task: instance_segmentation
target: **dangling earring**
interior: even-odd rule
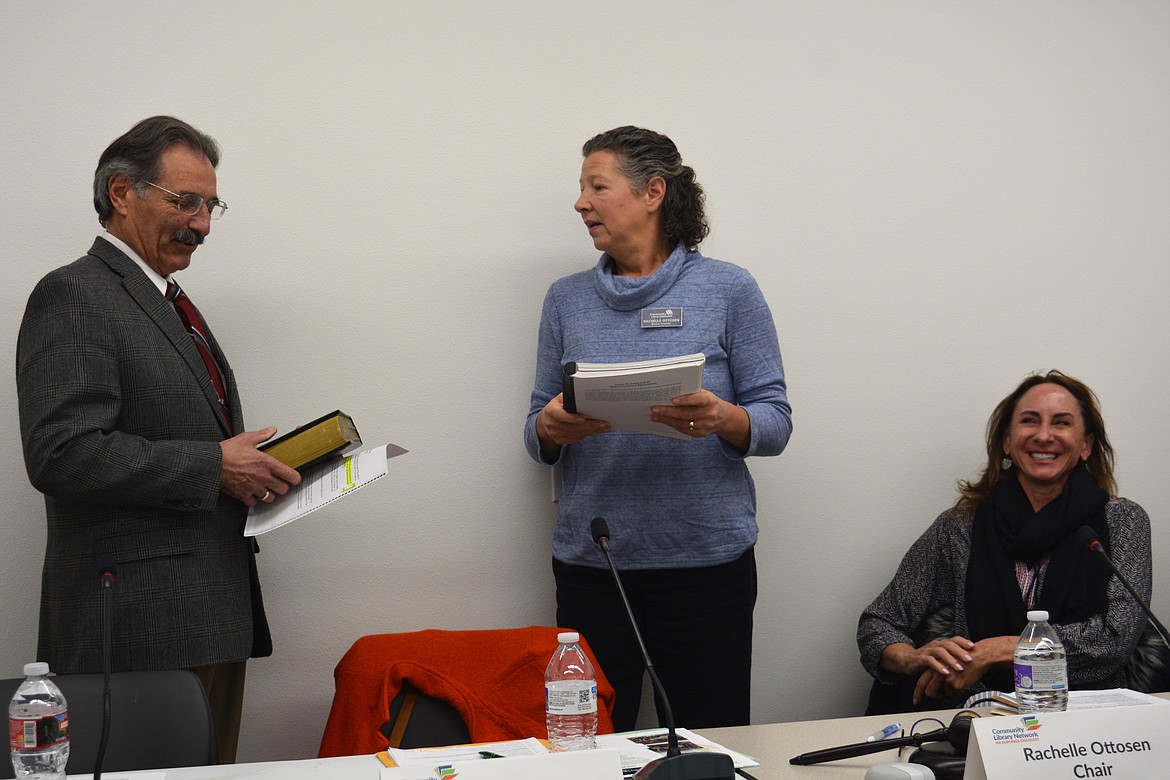
[[[1005,455],[1001,461],[1001,468],[1005,471],[1011,470],[1013,463],[1011,459]]]

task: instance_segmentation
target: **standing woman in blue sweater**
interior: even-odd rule
[[[590,537],[590,522],[599,515],[608,521],[613,555],[657,672],[667,690],[677,725],[692,728],[740,725],[749,723],[753,612],[757,593],[754,547],[758,536],[754,485],[745,462],[747,456],[780,454],[793,429],[781,357],[772,315],[754,279],[745,269],[698,254],[697,247],[708,232],[702,189],[669,137],[641,128],[621,126],[586,142],[576,208],[601,256],[594,268],[556,280],[545,296],[539,334],[536,378],[524,435],[528,451],[539,463],[562,466],[563,483],[553,541],[553,570],[557,586],[557,624],[583,632],[616,692],[614,723],[619,731],[635,728],[644,674],[641,657],[604,557]],[[679,356],[701,352],[707,357],[702,390],[651,409],[651,418],[688,435],[688,440],[611,429],[606,422],[566,412],[561,398],[562,366],[569,361],[611,363]],[[668,308],[674,315],[671,326],[658,328],[661,312]]]

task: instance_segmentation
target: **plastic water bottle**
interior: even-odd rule
[[[1029,623],[1022,633],[1014,653],[1015,690],[1020,712],[1052,712],[1065,711],[1067,707],[1068,689],[1066,652],[1057,634],[1048,622],[1048,612],[1041,610],[1034,610],[1027,613]]]
[[[598,723],[596,673],[589,659],[579,646],[579,634],[575,632],[563,632],[557,635],[559,644],[546,669],[545,680],[546,720],[550,750],[554,752],[591,749],[596,746],[595,737]]]
[[[9,727],[11,754],[15,777],[36,780],[65,779],[70,746],[67,702],[58,686],[48,677],[49,665],[40,661],[24,665],[25,681],[20,685],[9,705]]]

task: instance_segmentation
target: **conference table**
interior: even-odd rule
[[[957,710],[899,714],[898,716],[868,716],[693,730],[698,735],[758,760],[759,766],[744,769],[748,776],[736,775],[744,780],[748,777],[764,780],[861,780],[870,766],[906,760],[914,748],[892,749],[864,756],[811,765],[792,765],[789,760],[794,756],[827,748],[863,742],[870,735],[895,721],[908,731],[920,719],[934,718],[948,726]],[[382,763],[373,754],[330,758],[283,761],[131,772],[103,772],[103,780],[279,780],[379,780]],[[921,722],[914,730],[918,733],[939,729],[939,721]],[[69,778],[80,780],[93,777],[88,774],[69,774]],[[1156,697],[1170,700],[1170,693],[1158,693]]]
[[[759,780],[777,780],[791,778],[798,780],[831,780],[838,778],[862,779],[868,766],[903,760],[913,748],[907,748],[899,759],[898,750],[892,749],[871,755],[816,765],[800,766],[790,764],[789,759],[798,754],[835,746],[865,741],[867,736],[896,720],[906,729],[918,718],[936,717],[947,725],[955,711],[946,711],[899,716],[872,716],[693,730],[719,744],[757,759],[761,765],[743,770]],[[103,780],[117,780],[124,777],[139,780],[307,780],[378,780],[381,763],[374,755],[360,755],[331,758],[268,762],[136,772],[103,772]],[[939,727],[934,721],[920,725],[917,731],[929,731]],[[69,774],[69,778],[90,778],[87,774]]]
[[[852,778],[860,780],[869,766],[907,760],[914,747],[905,748],[901,753],[896,749],[854,758],[807,766],[790,765],[789,761],[793,756],[818,750],[865,741],[866,737],[897,720],[906,730],[919,718],[934,717],[947,726],[958,710],[847,718],[800,722],[779,723],[739,727],[695,730],[700,734],[724,746],[753,757],[760,762],[760,766],[744,770],[759,780],[831,780]],[[939,723],[923,723],[913,731],[920,733],[938,728]],[[1161,699],[1170,700],[1170,693],[1152,694]],[[975,710],[986,715],[986,709]]]
[[[789,760],[794,756],[828,748],[864,742],[868,736],[897,721],[907,733],[915,721],[922,721],[914,731],[921,734],[949,725],[957,710],[940,711],[806,721],[694,730],[699,734],[728,748],[755,758],[761,765],[743,770],[758,780],[862,780],[867,768],[879,764],[905,761],[914,750],[913,746],[902,749],[893,748],[864,756],[811,765],[792,765]]]

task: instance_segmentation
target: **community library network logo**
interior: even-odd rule
[[[442,765],[437,767],[436,768],[436,776],[441,780],[454,780],[458,774],[452,765]]]
[[[1005,718],[1006,725],[1002,726],[996,725],[991,728],[991,736],[995,745],[1005,745],[1027,743],[1039,743],[1041,738],[1038,732],[1042,725],[1040,718],[1035,715],[1025,715],[1020,717],[1017,726],[1014,720]]]

